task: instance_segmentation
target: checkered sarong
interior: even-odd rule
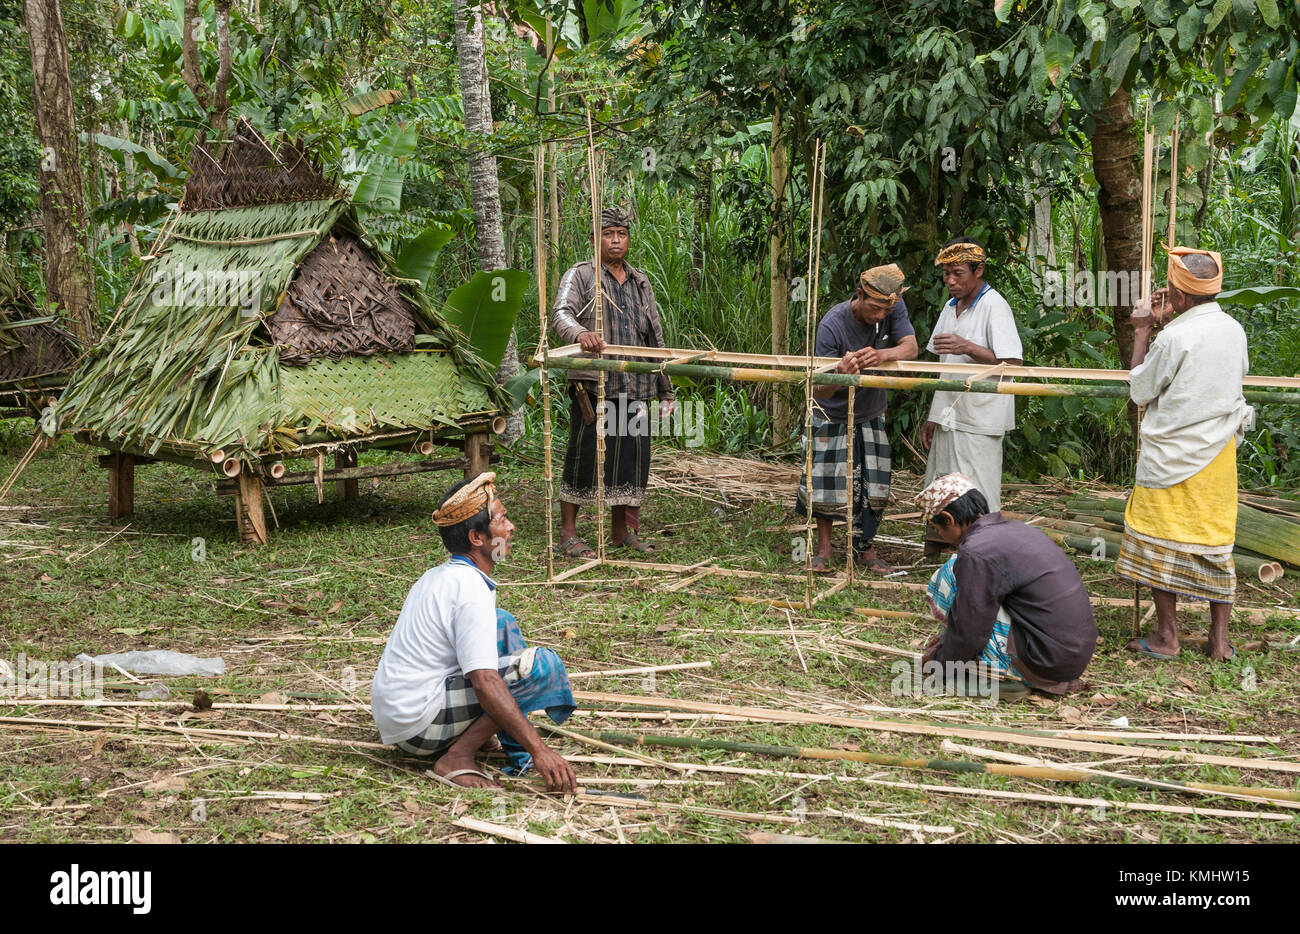
[[[563,723],[575,708],[566,670],[556,653],[544,647],[528,647],[524,641],[515,618],[507,612],[498,608],[498,671],[523,715],[542,708],[557,725]],[[417,735],[396,744],[402,751],[415,756],[432,757],[445,750],[484,713],[468,677],[462,673],[446,678],[444,707],[426,729]],[[521,774],[531,763],[531,757],[506,731],[500,731],[498,737],[514,768]]]
[[[1175,542],[1139,533],[1126,524],[1115,573],[1137,583],[1192,599],[1224,603],[1234,602],[1236,578],[1231,546],[1210,546]]]
[[[848,424],[830,421],[814,413],[812,419],[812,498],[814,515],[836,519],[843,519],[847,496]],[[867,507],[872,510],[883,510],[889,501],[891,468],[890,446],[882,415],[857,423],[855,427],[853,510],[855,515],[863,510],[863,477],[865,481]],[[802,510],[806,501],[808,478],[806,472],[801,475],[798,490],[799,504]],[[805,452],[801,462],[806,463],[806,435],[801,449]]]
[[[979,660],[995,671],[1017,680],[1024,681],[1008,651],[1011,618],[1004,607],[999,606],[990,638],[980,653]],[[957,593],[955,570],[956,554],[935,571],[927,585],[927,593],[941,612],[947,614],[955,601]]]

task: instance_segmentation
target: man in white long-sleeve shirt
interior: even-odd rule
[[[1205,651],[1211,659],[1226,659],[1236,654],[1227,637],[1236,579],[1232,555],[1237,515],[1236,450],[1255,414],[1242,396],[1242,382],[1249,369],[1245,330],[1213,301],[1222,288],[1223,270],[1220,253],[1177,246],[1169,251],[1169,288],[1156,292],[1150,306],[1133,309],[1135,344],[1130,381],[1130,398],[1146,410],[1140,429],[1140,448],[1135,487],[1126,507],[1124,535],[1116,568],[1120,575],[1151,588],[1158,619],[1154,634],[1130,642],[1129,650],[1159,659],[1174,658],[1180,650],[1176,604],[1177,596],[1210,601],[1211,625]],[[1153,324],[1164,326],[1152,343]]]

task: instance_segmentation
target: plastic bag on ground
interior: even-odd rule
[[[225,660],[219,657],[201,658],[183,653],[163,650],[147,651],[137,651],[93,656],[83,653],[77,656],[78,660],[104,667],[117,666],[137,674],[181,676],[186,675],[215,676],[225,674]]]

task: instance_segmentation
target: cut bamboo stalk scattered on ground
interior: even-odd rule
[[[788,758],[853,761],[877,765],[922,770],[961,773],[977,773],[1053,781],[1092,783],[1194,794],[1211,794],[1239,798],[1258,798],[1277,806],[1300,808],[1300,792],[1272,788],[1149,779],[1094,770],[1050,764],[1032,765],[993,763],[878,754],[859,751],[761,744],[689,737],[603,732],[598,736],[603,742],[627,745],[648,745],[729,751]]]

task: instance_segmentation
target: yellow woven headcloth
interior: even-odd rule
[[[471,518],[490,505],[496,495],[494,483],[496,472],[484,472],[458,490],[434,512],[433,519],[437,526],[442,527],[454,526]]]
[[[1221,254],[1216,252],[1179,246],[1168,249],[1168,266],[1167,275],[1169,284],[1183,292],[1194,295],[1212,295],[1222,291],[1223,275],[1223,266]],[[1204,255],[1212,258],[1219,270],[1217,276],[1210,278],[1198,278],[1189,271],[1181,257],[1194,254]]]
[[[861,273],[858,283],[866,296],[872,299],[887,301],[891,304],[897,303],[908,288],[903,285],[905,276],[898,264],[890,264],[871,268]]]
[[[935,265],[941,266],[963,262],[973,262],[980,263],[985,261],[985,251],[975,243],[964,243],[951,244],[941,249],[936,258]]]

